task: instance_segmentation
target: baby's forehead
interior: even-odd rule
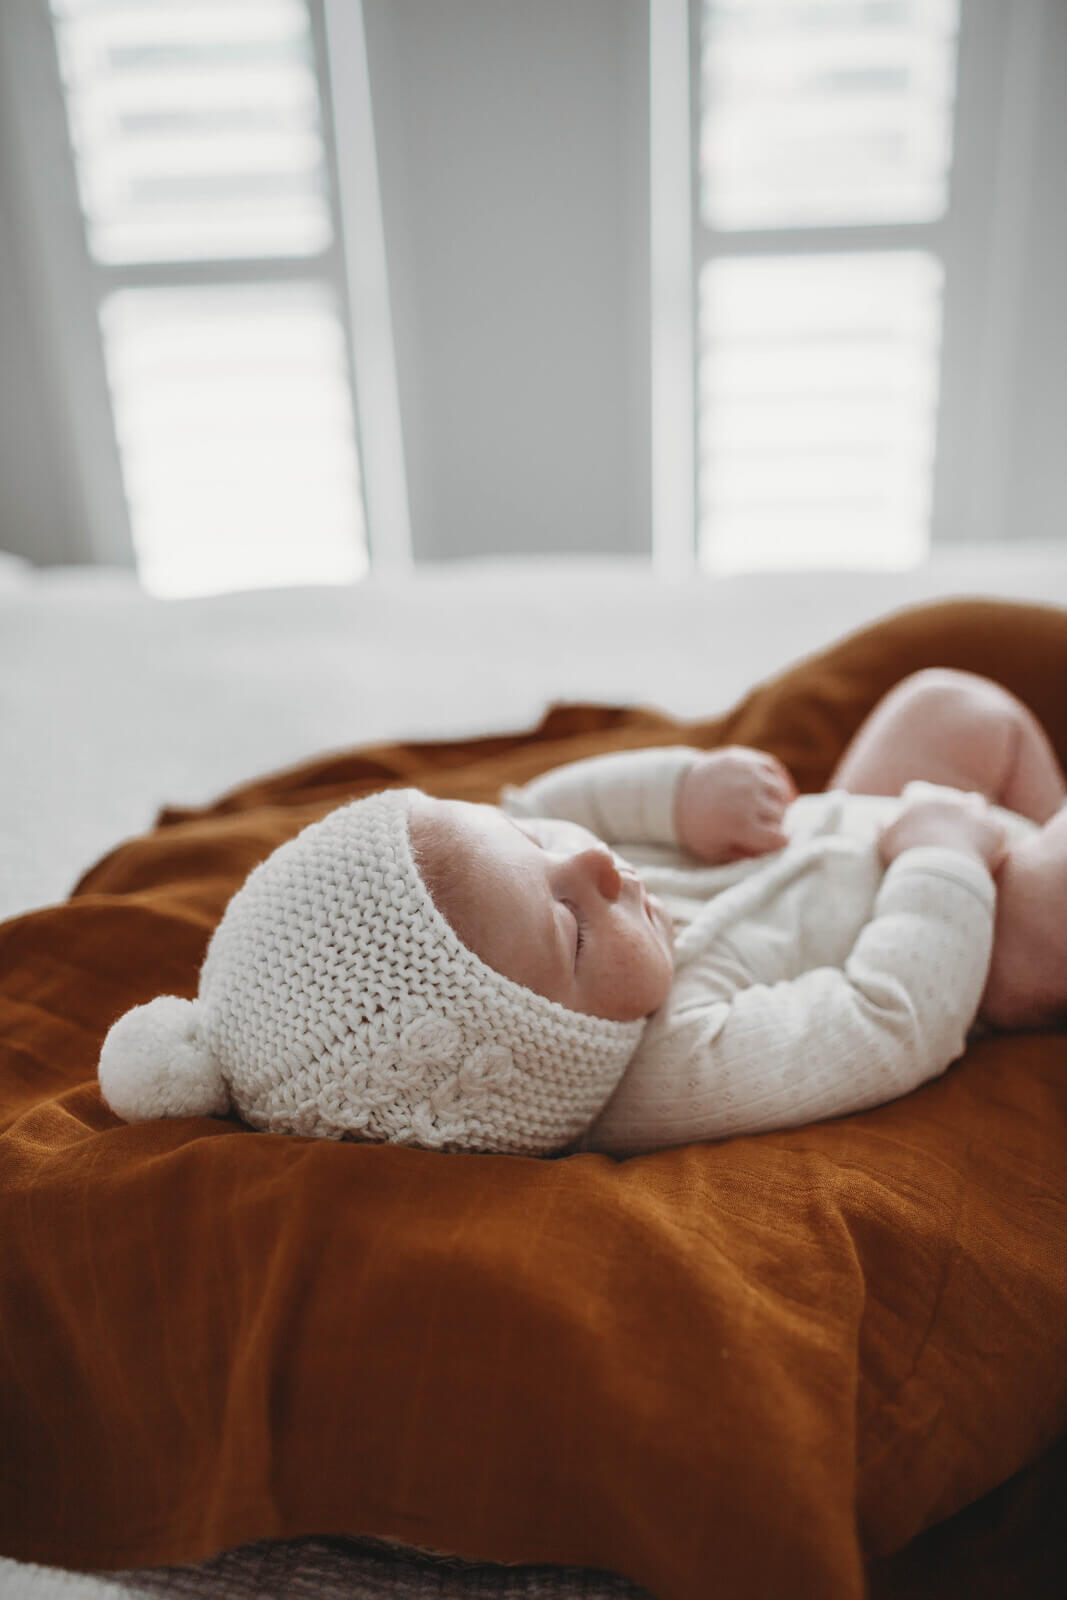
[[[493,805],[426,795],[419,792],[412,802],[409,812],[409,832],[417,851],[432,853],[442,849],[455,849],[475,853],[487,846],[491,847],[495,837],[502,838],[510,825],[504,814]]]
[[[511,837],[518,838],[517,831],[504,814],[492,805],[420,796],[409,811],[409,830],[416,862],[437,908],[455,928],[479,905],[491,881],[506,871],[504,860]]]

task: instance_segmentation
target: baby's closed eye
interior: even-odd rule
[[[567,908],[573,918],[576,929],[575,958],[576,962],[585,940],[585,921],[578,908],[569,900],[561,901]]]

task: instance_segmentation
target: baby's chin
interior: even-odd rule
[[[666,1004],[673,986],[674,970],[674,930],[672,918],[663,903],[654,897],[648,896],[647,913],[659,953],[654,959],[656,965],[660,970],[659,974],[662,991],[652,1014]]]

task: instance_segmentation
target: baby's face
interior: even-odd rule
[[[585,829],[570,823],[511,819],[496,807],[420,796],[412,805],[408,823],[421,871],[439,909],[468,948],[495,971],[574,1011],[616,1021],[632,1021],[656,1011],[669,994],[673,970],[671,918],[658,900],[649,896],[633,870]]]

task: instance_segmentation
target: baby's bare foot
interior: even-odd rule
[[[1012,847],[997,875],[997,905],[993,959],[979,1014],[983,1021],[1002,1029],[1041,1028],[1067,1020],[1067,810],[1061,810],[1036,834]]]

